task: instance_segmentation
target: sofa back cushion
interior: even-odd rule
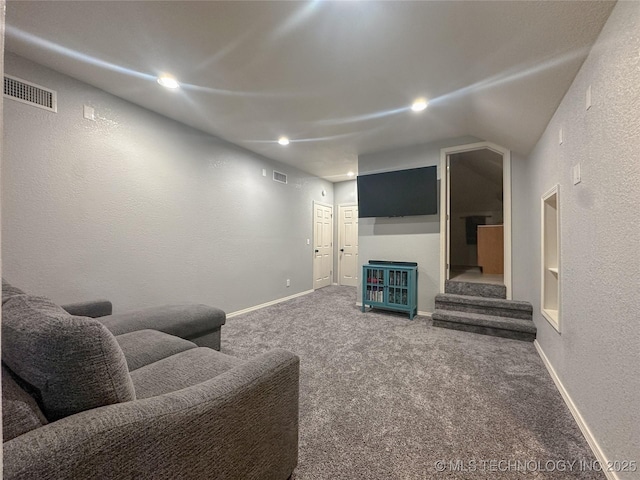
[[[3,441],[5,442],[30,431],[45,425],[47,421],[34,399],[18,385],[12,375],[6,367],[2,364],[2,419]]]
[[[18,295],[24,295],[25,293],[21,290],[13,286],[2,277],[2,305],[11,298]]]
[[[98,321],[90,318],[72,316],[46,298],[25,295],[11,297],[3,306],[2,333],[2,360],[28,387],[39,403],[47,419],[51,421],[89,409],[135,399],[135,392],[124,356],[114,336]]]

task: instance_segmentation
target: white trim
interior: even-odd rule
[[[606,477],[611,480],[619,480],[617,473],[613,471],[607,471],[608,460],[575,404],[559,378],[556,372],[538,341],[534,340],[534,345],[538,353],[568,408],[586,440],[598,462],[603,466],[602,470]]]
[[[482,149],[489,149],[503,156],[503,203],[504,245],[504,283],[506,287],[506,299],[512,299],[512,256],[511,185],[511,151],[490,142],[479,142],[477,143],[449,147],[441,149],[440,168],[441,183],[440,208],[440,237],[441,241],[440,252],[440,292],[444,293],[445,282],[447,278],[448,270],[446,265],[448,260],[448,227],[447,223],[449,212],[448,196],[449,188],[449,177],[448,170],[449,156],[456,153],[460,153]]]
[[[561,225],[560,220],[560,185],[556,184],[541,196],[541,201],[540,206],[541,210],[541,222],[540,235],[541,255],[540,259],[541,263],[540,286],[540,304],[541,314],[558,333],[561,333],[561,290],[562,284],[559,270],[561,265],[560,234]],[[557,299],[557,310],[553,313],[545,308],[546,287],[545,282],[545,257],[546,253],[545,244],[546,223],[545,212],[545,204],[548,199],[555,195],[556,197],[556,232],[557,264],[555,270],[558,283],[556,291]]]
[[[503,154],[503,213],[504,235],[504,283],[506,287],[506,299],[512,299],[512,206],[511,173],[511,150],[503,149],[498,152]]]
[[[447,183],[449,176],[447,172],[448,168],[449,148],[441,149],[440,168],[440,181],[441,185],[440,190],[440,244],[440,293],[445,293],[445,283],[448,278],[449,269],[447,268],[448,254],[448,237],[447,233],[448,227],[448,210],[449,208]]]
[[[270,306],[286,301],[309,294],[315,290],[308,290],[302,292],[278,299],[254,306],[241,310],[234,312],[226,314],[226,319],[261,309]]]

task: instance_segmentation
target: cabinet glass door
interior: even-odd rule
[[[365,276],[366,280],[365,287],[365,297],[368,302],[384,303],[385,301],[384,295],[385,279],[385,270],[381,269],[367,267],[365,270]]]
[[[389,297],[388,302],[391,304],[406,306],[409,304],[408,291],[408,271],[400,270],[389,270]]]

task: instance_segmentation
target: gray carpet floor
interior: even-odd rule
[[[283,348],[296,353],[301,359],[300,401],[299,463],[294,475],[295,480],[376,479],[418,480],[454,478],[513,479],[525,478],[548,479],[604,479],[602,472],[590,471],[595,459],[536,351],[531,343],[433,327],[429,318],[418,316],[411,322],[406,315],[373,311],[361,312],[356,305],[356,288],[331,286],[297,298],[229,319],[222,330],[222,351],[245,359],[274,348]]]

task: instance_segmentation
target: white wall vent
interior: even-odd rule
[[[4,75],[4,97],[12,99],[16,101],[57,113],[57,98],[56,91],[35,84],[9,75]]]
[[[280,183],[287,184],[287,175],[280,172],[278,172],[274,170],[273,173],[273,180]]]

